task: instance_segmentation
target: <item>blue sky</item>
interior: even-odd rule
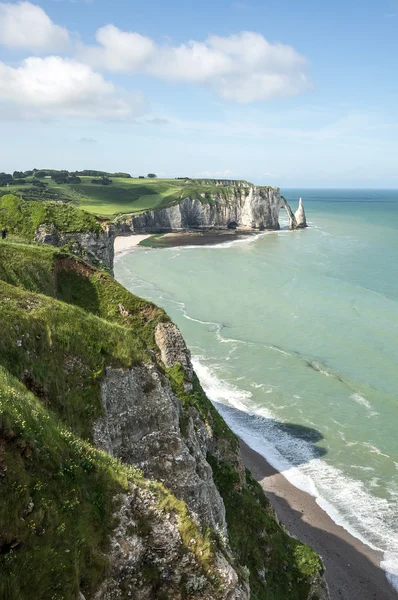
[[[396,73],[398,52],[398,0],[376,0],[320,2],[305,0],[190,1],[186,0],[131,2],[116,0],[68,1],[44,0],[36,2],[0,2],[0,112],[3,140],[0,156],[0,170],[48,168],[123,170],[135,175],[154,172],[162,176],[207,176],[249,179],[255,183],[292,187],[375,187],[398,188],[398,78]]]

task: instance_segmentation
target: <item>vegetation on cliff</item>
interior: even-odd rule
[[[214,195],[227,198],[234,187],[243,188],[252,185],[244,181],[181,178],[175,179],[148,178],[136,178],[128,177],[124,173],[111,175],[112,179],[108,179],[102,171],[82,171],[77,173],[78,177],[71,177],[65,172],[58,172],[55,176],[51,170],[44,170],[20,179],[14,177],[12,188],[12,194],[21,195],[24,200],[43,201],[54,201],[69,203],[93,214],[106,218],[111,218],[123,214],[135,214],[154,209],[165,208],[177,203],[188,196],[206,203],[211,202]],[[103,178],[94,180],[88,173],[98,173]],[[8,193],[7,188],[0,188],[0,197]],[[113,185],[97,185],[106,180]],[[60,177],[60,173],[65,175]]]
[[[57,228],[61,233],[79,232],[83,233],[91,231],[96,232],[102,231],[100,225],[97,219],[92,215],[84,211],[67,204],[58,203],[47,201],[40,202],[23,200],[12,194],[8,194],[0,197],[0,227],[6,227],[10,232],[28,241],[32,241],[39,225],[44,224],[50,224]]]
[[[277,523],[269,504],[256,482],[240,470],[237,439],[206,397],[197,378],[190,393],[184,387],[184,374],[179,365],[168,370],[162,366],[154,335],[156,325],[170,319],[160,308],[129,293],[109,275],[54,247],[5,242],[0,247],[0,477],[0,597],[25,600],[33,596],[57,600],[77,598],[80,589],[89,599],[109,572],[109,536],[116,525],[112,516],[117,508],[119,495],[134,486],[153,491],[165,520],[175,514],[183,543],[182,550],[195,556],[204,577],[211,581],[214,599],[222,592],[216,578],[214,552],[224,544],[216,532],[200,527],[192,519],[185,505],[157,482],[146,480],[138,470],[122,464],[94,447],[92,441],[93,424],[103,412],[99,390],[106,367],[128,368],[141,363],[154,363],[167,376],[184,409],[180,426],[184,428],[185,411],[194,406],[212,431],[213,443],[208,456],[216,483],[225,503],[230,543],[236,562],[235,567],[242,578],[249,576],[253,600],[308,599],[313,578],[319,573],[320,561],[312,550],[289,537]],[[142,565],[143,582],[156,598],[160,575],[152,563]],[[146,515],[137,515],[136,523],[143,545],[152,526]],[[178,590],[181,598],[197,598],[185,587]],[[23,229],[29,235],[30,215]]]

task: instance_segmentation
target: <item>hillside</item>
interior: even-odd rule
[[[221,186],[217,185],[211,180],[144,179],[119,177],[112,177],[110,185],[92,184],[92,176],[80,176],[81,184],[65,183],[58,184],[50,178],[39,179],[32,177],[27,177],[23,185],[13,185],[8,188],[0,188],[0,196],[9,193],[20,195],[26,200],[53,200],[67,202],[96,215],[109,218],[124,213],[139,213],[147,210],[167,207],[177,202],[183,197],[190,195],[201,197],[200,193],[210,195],[216,191],[219,192]],[[39,182],[43,183],[44,188],[33,186],[33,182]]]
[[[192,371],[188,352],[178,331],[161,309],[127,292],[112,277],[53,247],[5,242],[0,247],[0,510],[0,597],[22,600],[34,597],[57,599],[94,598],[190,599],[248,599],[246,581],[250,582],[252,600],[320,599],[320,561],[312,550],[288,536],[278,524],[270,506],[257,483],[242,466],[236,438],[207,399]]]

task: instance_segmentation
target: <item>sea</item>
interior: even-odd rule
[[[250,446],[261,454],[295,486],[311,494],[335,522],[372,547],[383,552],[382,566],[392,584],[398,589],[398,190],[282,189],[282,193],[294,210],[302,196],[309,226],[306,230],[288,232],[286,215],[280,214],[281,230],[212,246],[153,249],[142,248],[119,256],[115,264],[115,277],[129,290],[163,307],[179,327],[191,351],[196,372],[207,394],[232,429]]]

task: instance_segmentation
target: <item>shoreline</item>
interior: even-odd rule
[[[342,527],[336,524],[317,503],[315,498],[295,487],[278,471],[267,462],[265,458],[240,439],[241,453],[245,465],[259,483],[275,510],[280,521],[292,536],[309,545],[321,556],[326,568],[325,576],[329,588],[331,600],[398,600],[398,592],[392,587],[380,565],[383,558],[382,552],[373,549],[350,534]]]
[[[314,497],[291,484],[283,474],[269,464],[265,458],[240,439],[241,450],[244,463],[259,483],[273,506],[282,524],[292,536],[309,545],[321,556],[326,568],[325,576],[329,588],[331,600],[398,600],[398,591],[393,588],[380,564],[383,559],[383,553],[372,548],[361,541],[335,522],[317,503]],[[201,232],[192,231],[163,234],[154,247],[169,248],[181,246],[210,246],[255,236],[262,232],[234,231],[214,231]],[[125,241],[125,246],[117,250],[115,241],[115,255],[137,250],[139,242],[143,239],[150,238],[152,234],[140,235],[134,234],[125,238],[115,238]]]
[[[141,241],[151,236],[149,234],[141,235],[133,234],[128,236],[117,236],[114,241],[114,247],[115,257],[121,254],[135,249]]]
[[[227,242],[232,242],[256,236],[264,232],[254,231],[216,230],[205,230],[203,231],[195,231],[173,232],[161,234],[155,238],[156,234],[131,234],[127,236],[118,236],[115,238],[114,245],[115,256],[119,256],[123,253],[133,251],[140,247],[150,248],[152,247],[157,249],[190,246],[209,246],[221,244]],[[143,241],[154,236],[154,243],[143,246],[138,245]]]

